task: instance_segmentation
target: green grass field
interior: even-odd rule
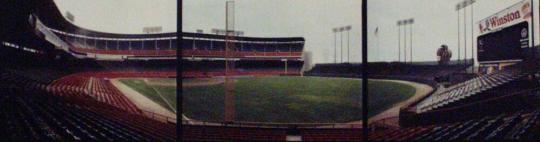
[[[152,79],[148,79],[146,83],[143,79],[120,79],[119,81],[134,89],[136,91],[144,95],[148,98],[173,112],[176,112],[177,101],[176,100],[176,87],[169,84],[175,84],[176,79],[163,78],[163,79],[159,78],[159,79],[154,78]]]
[[[361,107],[355,103],[355,96],[361,95],[361,81],[350,79],[310,77],[254,77],[252,78],[238,78],[235,83],[235,91],[236,121],[265,122],[302,123],[329,123],[348,122],[362,119]],[[218,85],[187,87],[183,87],[183,112],[186,116],[196,120],[213,121],[222,121],[223,117],[224,95],[224,88],[222,83]],[[413,95],[415,91],[413,87],[404,84],[384,81],[369,81],[370,97],[370,117],[389,108],[396,103],[405,100]],[[194,80],[183,80],[183,82],[189,82]]]

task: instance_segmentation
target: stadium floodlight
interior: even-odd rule
[[[350,39],[350,34],[349,34],[351,29],[352,29],[351,25],[349,25],[345,27],[345,29],[347,32],[347,62],[351,63],[350,62],[350,41],[349,43]]]
[[[473,4],[477,1],[475,0],[464,0],[456,4],[456,10],[458,13],[458,61],[459,63],[460,53],[460,43],[461,34],[459,30],[462,29],[459,27],[461,23],[459,20],[460,20],[459,11],[462,9],[464,9],[464,14],[463,12],[464,18],[463,26],[464,24],[464,46],[465,44],[464,51],[465,52],[464,59],[465,63],[467,63],[466,57],[467,55],[467,49],[466,51],[467,45],[467,24],[466,19],[467,21],[466,8],[469,6],[471,6],[471,51],[471,59],[474,59],[474,49],[473,47],[474,45],[472,41],[474,41],[474,30],[472,26],[474,13],[473,12]]]
[[[466,0],[462,1],[457,4],[456,5],[456,11],[458,11],[471,5],[475,3],[477,1],[475,0]]]
[[[339,29],[337,28],[333,28],[332,30],[334,34],[334,63],[337,63],[337,33]]]
[[[343,32],[346,31],[347,31],[348,36],[346,41],[349,42],[349,31],[353,28],[349,25],[346,26],[344,26],[333,28],[332,30],[334,33],[334,41],[335,39],[334,46],[334,63],[337,63],[337,34],[339,31],[340,35],[340,62],[344,63],[343,62]],[[349,53],[347,53],[347,59],[349,59]],[[348,46],[348,47],[347,51],[350,51]],[[349,43],[346,44],[349,45],[349,44]]]
[[[351,30],[352,29],[351,25],[349,25],[344,28],[347,30]]]
[[[414,18],[410,18],[412,19],[408,19],[408,23],[410,24],[414,24]]]
[[[413,59],[412,52],[413,48],[412,45],[413,47],[412,40],[413,35],[412,30],[412,26],[414,23],[414,18],[410,18],[409,20],[408,18],[408,22],[410,26],[409,35],[410,33],[410,52],[409,50],[410,54],[410,61],[412,65],[413,60],[412,57]]]
[[[462,2],[462,8],[464,8],[468,6],[469,5],[469,1],[467,0],[463,1]]]
[[[217,34],[215,35],[220,35],[225,32],[223,31],[225,30],[218,29],[211,29],[212,33]]]

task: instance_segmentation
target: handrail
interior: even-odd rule
[[[360,123],[284,123],[262,122],[243,122],[239,121],[231,122],[222,122],[214,121],[216,122],[204,121],[186,120],[182,120],[182,125],[190,125],[211,126],[217,126],[238,127],[243,127],[264,128],[326,128],[330,129],[335,128],[362,128],[362,124]]]
[[[177,124],[177,119],[172,117],[167,116],[159,113],[147,110],[140,109],[142,113],[142,115],[148,118],[149,118],[163,122],[171,123],[176,124]]]
[[[393,128],[397,126],[394,126],[388,123],[387,122],[391,120],[395,120],[399,122],[399,116],[393,116],[391,117],[387,117],[370,123],[369,126],[372,127],[384,127],[388,128],[389,127]]]
[[[284,57],[299,58],[302,54],[302,52],[263,52],[243,51],[233,51],[232,55],[235,57]],[[224,57],[225,55],[225,51],[221,51],[201,50],[194,50],[186,49],[182,51],[182,56],[189,56],[187,57],[194,56],[199,56],[218,57]]]

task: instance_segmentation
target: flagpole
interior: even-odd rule
[[[378,56],[380,56],[379,51],[380,46],[379,43],[378,31],[379,27],[377,26],[374,32],[377,42],[377,47],[376,52],[377,56],[377,60],[380,60],[381,57]]]
[[[378,27],[377,29],[376,35],[377,39],[377,48],[376,52],[377,50],[377,54],[379,57],[378,56],[380,62],[381,59],[380,54],[380,44],[378,34]]]

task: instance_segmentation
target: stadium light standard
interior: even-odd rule
[[[350,39],[349,36],[351,35],[349,34],[351,29],[352,29],[351,25],[349,25],[345,27],[345,29],[347,32],[347,62],[350,63],[350,41],[349,43]]]
[[[474,6],[473,4],[477,1],[475,0],[470,0],[470,3],[469,1],[471,8],[471,22],[470,20],[471,24],[471,63],[473,67],[474,65],[474,38],[475,40],[474,35],[474,28],[473,24],[474,18],[474,12],[473,10]],[[474,71],[474,69],[471,70]]]
[[[343,31],[345,31],[345,27],[341,27],[339,28],[340,36],[340,63],[343,63]]]
[[[407,62],[407,49],[406,51],[407,47],[406,49],[407,45],[407,32],[406,25],[408,25],[408,20],[401,20],[403,21],[402,23],[404,26],[404,50],[403,54],[404,56],[404,60],[403,60],[406,65]]]
[[[463,1],[462,4],[463,7],[462,7],[464,11],[463,15],[464,33],[464,63],[466,66],[467,62],[467,58],[466,60],[467,56],[467,14],[466,16],[467,11],[466,7],[467,7],[469,3],[467,2],[469,1]]]
[[[412,45],[413,46],[412,40],[413,36],[412,31],[413,33],[412,28],[413,23],[414,25],[414,18],[412,18],[408,20],[408,22],[410,26],[409,35],[410,33],[410,62],[412,65],[413,59],[412,59],[413,57],[412,55],[413,49]]]
[[[412,25],[414,23],[414,19],[412,18],[408,19],[400,20],[398,21],[399,33],[399,39],[398,43],[401,47],[401,26],[404,26],[404,41],[404,53],[403,51],[404,59],[404,63],[407,63],[407,49],[406,51],[407,43],[407,25],[411,25],[410,28],[409,34],[411,37],[409,37],[410,43],[410,48],[411,48],[409,52],[410,56],[409,59],[412,64]],[[401,49],[398,49],[398,54],[400,54],[398,57],[399,58],[401,54],[399,50]],[[398,61],[399,62],[401,60],[398,60]]]
[[[456,10],[458,13],[458,63],[459,61],[460,55],[459,46],[460,42],[459,41],[461,37],[459,36],[461,35],[459,31],[460,31],[460,24],[461,24],[459,16],[460,13],[459,12],[462,8],[464,12],[463,15],[464,23],[463,21],[464,26],[464,30],[463,28],[464,34],[464,63],[467,64],[467,45],[467,9],[465,9],[469,6],[471,6],[471,16],[470,20],[471,24],[471,50],[471,63],[475,64],[474,63],[474,29],[473,25],[474,17],[473,8],[473,4],[477,1],[475,0],[464,0],[456,4]]]
[[[461,38],[460,37],[461,35],[460,30],[461,32],[460,26],[461,22],[460,21],[460,10],[462,7],[461,3],[458,3],[456,6],[456,11],[458,12],[457,14],[458,18],[457,22],[458,20],[458,42],[457,46],[458,50],[457,49],[458,53],[458,64],[460,64],[461,63],[460,58],[460,47],[461,41],[460,43]]]
[[[334,34],[334,63],[337,63],[337,44],[336,46],[337,42],[337,33],[339,29],[337,28],[333,28],[333,30],[332,30]]]
[[[345,26],[333,28],[334,36],[334,41],[335,39],[334,46],[334,63],[337,63],[337,41],[336,37],[338,32],[340,33],[340,63],[343,63],[343,32],[346,31],[347,31],[347,53],[347,60],[349,63],[349,31],[351,28],[350,24],[349,26]]]
[[[400,53],[401,49],[401,29],[402,21],[400,20],[397,21],[398,31],[398,62],[400,62],[401,58],[401,51]]]

